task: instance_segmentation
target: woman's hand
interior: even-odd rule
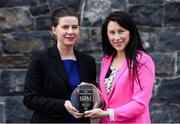
[[[93,85],[91,83],[83,82],[82,82],[78,85],[80,86],[81,85],[88,85],[86,84],[91,85]]]
[[[64,104],[64,105],[68,112],[76,118],[80,118],[83,117],[84,113],[79,113],[79,112],[76,108],[72,106],[71,102],[68,100],[66,100]]]
[[[105,111],[99,108],[97,108],[95,109],[89,110],[84,112],[85,116],[84,114],[84,117],[96,118],[100,118],[109,116],[109,115],[108,111]]]

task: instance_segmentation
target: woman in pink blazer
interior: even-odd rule
[[[104,23],[102,27],[102,45],[103,51],[105,55],[102,60],[101,66],[100,77],[100,89],[105,102],[105,106],[103,110],[99,108],[91,110],[85,112],[85,117],[97,118],[101,118],[101,123],[150,123],[149,104],[152,92],[155,75],[155,70],[154,63],[152,59],[145,51],[142,44],[136,25],[132,19],[127,13],[119,11],[114,12],[109,14]]]

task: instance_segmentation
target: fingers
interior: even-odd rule
[[[82,85],[86,85],[86,84],[94,86],[93,85],[93,84],[86,82],[81,82],[78,86]]]
[[[68,100],[66,100],[64,104],[65,108],[69,111],[72,109],[74,109],[70,101]]]
[[[74,108],[69,100],[66,100],[64,105],[68,112],[71,113],[74,111],[74,112],[78,110],[75,109],[75,106]]]
[[[82,82],[78,85],[80,86],[81,85],[85,85],[90,83]]]
[[[80,118],[84,116],[84,113],[74,112],[72,112],[72,115],[76,118]]]
[[[76,110],[78,109],[75,109],[73,106],[71,110],[70,111],[70,113],[76,118],[80,118],[84,116],[84,113],[78,113],[80,112]]]
[[[90,111],[85,111],[84,114],[85,114],[84,117],[91,117],[92,116],[92,112]]]
[[[91,117],[92,118],[97,117],[97,113],[96,110],[88,110],[90,111],[85,111],[84,114],[85,114],[84,117]]]
[[[86,117],[97,118],[101,117],[102,111],[102,110],[98,108],[96,109],[89,110],[84,112],[85,115],[83,116]]]
[[[68,100],[66,100],[64,104],[64,105],[68,112],[76,118],[80,118],[84,116],[84,113],[79,113],[77,109],[76,108],[72,106],[71,102]]]

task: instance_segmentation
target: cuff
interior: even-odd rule
[[[109,114],[110,121],[114,121],[115,120],[114,117],[114,113],[113,109],[107,109],[107,110]]]

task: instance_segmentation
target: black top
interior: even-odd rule
[[[25,106],[30,109],[34,111],[32,118],[32,122],[50,123],[51,122],[64,123],[68,122],[69,118],[68,118],[70,115],[64,106],[64,102],[69,99],[70,101],[70,98],[72,91],[70,87],[70,82],[67,75],[65,68],[60,56],[56,45],[52,46],[54,47],[33,54],[26,74],[24,92],[24,99],[23,101]],[[83,82],[88,82],[93,84],[96,85],[96,66],[94,58],[90,56],[76,50],[74,50],[77,60],[80,77],[80,81]],[[89,122],[89,119],[84,121],[82,118],[81,122]]]

